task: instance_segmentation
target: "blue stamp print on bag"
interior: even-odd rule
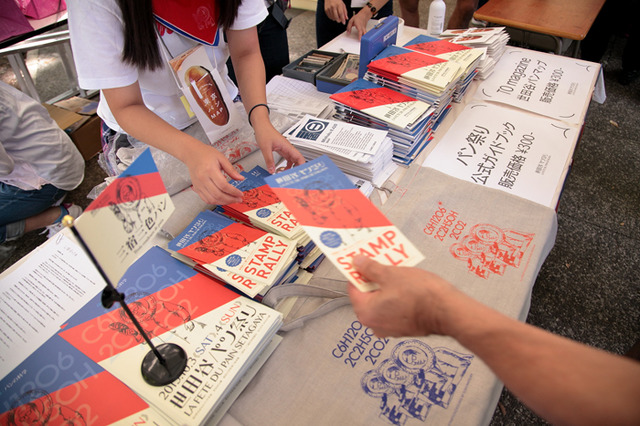
[[[460,353],[445,347],[432,348],[422,341],[415,339],[407,339],[396,345],[387,359],[382,361],[377,367],[365,373],[361,379],[361,386],[364,392],[373,398],[379,399],[380,416],[395,425],[404,425],[410,418],[425,422],[432,407],[438,406],[442,409],[448,408],[456,391],[464,380],[470,380],[466,376],[474,356],[470,354]]]
[[[342,239],[338,233],[334,231],[325,231],[321,233],[320,238],[321,242],[326,246],[330,248],[335,248],[339,247],[342,243]]]
[[[230,267],[234,267],[239,265],[240,264],[242,260],[241,256],[240,256],[236,254],[232,254],[227,257],[225,261],[226,265]]]
[[[266,208],[262,208],[256,211],[256,215],[261,218],[265,218],[270,216],[272,212],[271,211],[270,209]]]

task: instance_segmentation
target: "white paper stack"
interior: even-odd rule
[[[381,186],[398,167],[393,160],[393,154],[394,144],[388,136],[387,131],[370,128],[335,120],[320,119],[312,116],[307,116],[283,134],[285,135],[307,160],[311,160],[323,155],[329,156],[343,172],[372,182],[375,187]]]

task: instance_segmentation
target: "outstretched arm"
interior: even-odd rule
[[[103,89],[103,94],[118,124],[129,134],[135,138],[168,153],[183,162],[188,167],[194,190],[204,201],[210,204],[227,204],[240,201],[242,197],[242,192],[230,184],[222,172],[226,172],[232,179],[243,179],[224,155],[214,148],[173,127],[147,108],[143,101],[139,86],[137,82],[129,86],[107,89]]]
[[[267,103],[266,99],[265,84],[266,80],[264,64],[260,50],[256,27],[243,30],[227,30],[227,37],[230,53],[237,79],[242,100],[248,114],[254,106]],[[256,140],[265,160],[267,170],[270,174],[275,172],[275,165],[273,157],[274,150],[287,160],[288,168],[305,163],[304,157],[298,151],[270,122],[268,110],[265,106],[257,106],[251,113],[250,122],[255,132]]]
[[[361,256],[354,259],[355,268],[371,281],[378,283],[381,289],[368,293],[359,292],[354,286],[350,286],[349,293],[357,316],[363,324],[370,327],[380,336],[412,336],[434,334],[449,335],[480,357],[516,396],[542,417],[555,424],[640,424],[640,363],[581,344],[507,317],[469,297],[438,276],[419,269],[384,266],[368,258]]]

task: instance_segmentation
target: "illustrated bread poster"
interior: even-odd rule
[[[240,123],[239,114],[229,94],[226,89],[224,81],[216,69],[211,63],[203,46],[197,46],[169,61],[176,75],[177,81],[191,110],[195,114],[211,142],[214,143],[226,135],[238,128]]]

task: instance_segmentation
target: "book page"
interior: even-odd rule
[[[0,283],[0,378],[4,377],[48,339],[55,334],[63,323],[100,291],[104,288],[105,284],[80,246],[61,232],[28,257],[19,267],[3,277]]]

